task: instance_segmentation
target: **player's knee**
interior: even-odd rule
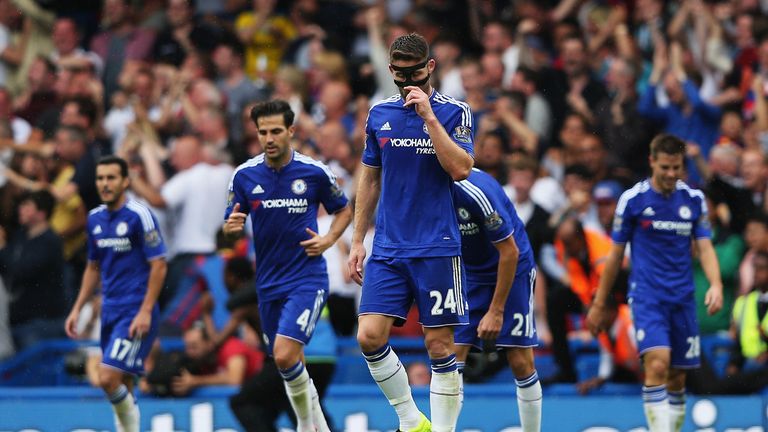
[[[669,360],[662,358],[653,357],[644,359],[644,370],[645,368],[646,379],[650,379],[655,382],[662,383],[666,382],[669,372]]]
[[[425,336],[425,346],[429,354],[430,358],[443,358],[448,356],[453,353],[453,351],[450,337],[446,337],[440,334],[432,335]]]
[[[534,370],[533,356],[528,353],[524,350],[511,350],[507,356],[510,367],[516,377],[521,378],[530,376]]]
[[[98,374],[98,383],[100,388],[101,388],[108,394],[112,393],[117,390],[122,383],[121,375],[117,374],[112,371],[101,368]]]
[[[301,357],[300,352],[295,352],[292,350],[287,348],[279,349],[276,346],[273,351],[273,355],[275,363],[279,369],[287,369],[293,367],[299,361]]]
[[[382,347],[388,342],[384,332],[382,332],[372,326],[366,326],[362,325],[358,327],[357,340],[362,352],[372,352]]]

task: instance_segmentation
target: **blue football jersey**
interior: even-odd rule
[[[694,286],[692,272],[692,239],[711,238],[711,232],[704,195],[700,190],[691,188],[682,181],[678,181],[675,190],[668,197],[652,189],[650,180],[644,180],[622,194],[617,205],[613,226],[612,239],[617,244],[631,243],[630,297],[639,296],[650,296],[664,302],[678,302],[693,300]]]
[[[299,243],[310,238],[307,228],[317,232],[317,207],[321,202],[328,213],[332,214],[347,206],[347,199],[337,182],[336,177],[327,166],[309,157],[294,151],[292,160],[278,171],[267,165],[263,154],[254,157],[237,168],[229,185],[229,193],[225,219],[229,216],[235,203],[239,203],[241,212],[250,215],[252,224],[256,262],[256,284],[260,300],[269,301],[281,298],[288,292],[306,285],[308,289],[315,290],[319,284],[327,287],[328,281],[326,265],[323,256],[309,257]]]
[[[499,256],[498,251],[493,244],[513,236],[519,250],[517,274],[528,273],[534,266],[534,257],[524,225],[517,214],[513,204],[495,178],[478,169],[472,169],[470,176],[464,180],[456,182],[454,190],[456,211],[458,218],[462,242],[461,249],[467,276],[468,286],[479,284],[495,284],[497,277]]]
[[[99,263],[101,275],[103,303],[105,307],[128,305],[138,305],[142,303],[146,294],[150,268],[149,261],[166,256],[166,249],[155,216],[147,207],[136,201],[128,199],[123,207],[115,211],[109,211],[104,204],[90,211],[87,223],[87,240],[88,260]]]
[[[381,186],[372,255],[403,258],[454,256],[459,255],[461,242],[452,199],[452,179],[439,163],[425,123],[412,106],[404,107],[404,101],[398,94],[373,105],[370,109],[366,125],[366,138],[362,161],[365,165],[381,169]],[[432,110],[454,142],[471,155],[473,151],[472,115],[468,105],[434,91],[430,98]]]

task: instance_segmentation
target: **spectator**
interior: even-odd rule
[[[637,73],[633,65],[625,59],[616,58],[611,61],[606,77],[606,85],[609,97],[600,102],[596,110],[604,114],[597,118],[596,129],[612,159],[634,176],[633,181],[645,176],[648,172],[647,160],[649,153],[648,144],[653,136],[653,125],[637,112]]]
[[[194,375],[190,370],[183,369],[180,376],[173,379],[172,386],[175,395],[186,395],[196,388],[215,385],[231,385],[240,386],[246,380],[257,374],[261,369],[264,359],[264,354],[250,348],[237,338],[231,337],[224,341],[220,347],[214,349],[213,341],[203,325],[194,325],[184,333],[185,354],[189,363],[195,366]]]
[[[746,244],[747,250],[739,266],[739,276],[738,274],[739,286],[738,295],[745,295],[749,293],[754,283],[754,269],[752,262],[756,254],[761,251],[768,251],[768,215],[761,211],[759,211],[749,216],[743,236]]]
[[[543,259],[541,264],[552,280],[547,293],[547,318],[553,341],[552,348],[559,370],[558,374],[545,381],[552,382],[576,382],[576,375],[567,340],[567,313],[583,314],[590,304],[597,287],[611,244],[610,239],[605,234],[585,228],[576,218],[568,217],[558,226],[555,239],[557,265],[561,270],[553,273],[551,266],[548,270]]]
[[[17,116],[27,122],[35,122],[48,110],[54,107],[56,103],[56,94],[54,88],[56,72],[56,66],[52,61],[44,57],[40,56],[34,59],[29,69],[27,85],[22,91],[20,95],[14,101],[13,108]]]
[[[55,149],[56,155],[65,161],[75,166],[75,171],[70,182],[63,186],[52,189],[53,194],[59,202],[65,202],[76,194],[80,195],[88,211],[101,203],[95,184],[96,152],[87,145],[85,131],[75,126],[63,126],[59,127],[55,136]]]
[[[241,13],[235,21],[235,28],[238,37],[246,48],[245,69],[248,74],[253,80],[270,82],[273,74],[277,69],[281,58],[290,41],[296,37],[296,31],[289,19],[275,13],[276,0],[252,0],[252,10]]]
[[[213,50],[220,37],[219,32],[214,28],[196,18],[194,14],[194,0],[169,0],[167,3],[166,14],[168,27],[158,33],[153,48],[152,57],[158,62],[170,64],[177,67],[181,66],[189,52],[195,52],[208,56]]]
[[[765,368],[768,364],[768,348],[766,344],[768,323],[765,318],[768,311],[768,300],[766,294],[768,290],[768,253],[761,251],[753,256],[754,282],[752,291],[745,295],[739,296],[734,305],[732,314],[733,322],[732,326],[735,337],[734,343],[726,373],[730,375],[740,371],[747,371]]]
[[[718,127],[721,115],[721,109],[702,100],[694,83],[686,74],[679,62],[672,60],[671,68],[667,68],[667,49],[665,45],[659,42],[654,52],[653,70],[649,80],[649,84],[638,103],[638,112],[643,116],[660,124],[665,132],[679,137],[685,141],[697,144],[701,149],[701,154],[707,157],[718,135]],[[656,90],[658,85],[662,85],[669,100],[669,105],[665,107],[659,105],[656,98]],[[678,45],[673,45],[677,51],[681,50]]]
[[[740,173],[746,189],[751,193],[752,201],[756,208],[766,211],[765,204],[766,187],[768,184],[768,158],[762,151],[755,149],[746,149],[741,156],[741,162]]]
[[[97,54],[103,60],[104,68],[102,78],[104,85],[104,101],[108,103],[112,95],[118,88],[118,78],[124,66],[137,62],[149,60],[155,37],[153,33],[147,30],[137,28],[133,21],[133,14],[131,8],[131,2],[127,0],[103,0],[103,23],[106,28],[91,41],[91,50]]]
[[[592,192],[592,197],[597,207],[597,215],[602,231],[609,236],[613,229],[613,219],[618,201],[624,189],[618,181],[612,180],[604,180],[596,184]]]
[[[56,200],[48,192],[40,191],[27,195],[22,201],[18,209],[18,215],[21,229],[9,236],[0,227],[0,272],[6,281],[11,299],[9,305],[11,326],[15,345],[18,350],[23,350],[42,340],[63,336],[63,322],[66,314],[62,276],[63,268],[62,240],[51,230],[48,222]]]
[[[93,69],[96,74],[100,76],[103,71],[104,64],[101,58],[94,52],[84,50],[80,45],[82,36],[79,31],[76,23],[72,18],[64,17],[60,17],[54,22],[51,35],[54,49],[50,56],[51,61],[59,67],[89,67]]]
[[[599,334],[598,339],[600,350],[600,362],[597,375],[577,383],[577,391],[581,394],[589,393],[593,389],[600,387],[606,382],[638,383],[640,375],[640,364],[635,337],[635,330],[632,319],[630,307],[626,304],[619,304],[614,297],[610,295],[605,303],[609,314],[611,324],[608,331]]]
[[[413,387],[425,387],[430,385],[431,379],[431,375],[429,367],[427,364],[421,361],[415,361],[406,366],[409,384]]]
[[[255,86],[251,80],[246,76],[244,68],[244,48],[238,41],[219,43],[214,49],[212,59],[216,68],[217,74],[216,85],[226,98],[226,104],[227,122],[229,126],[229,135],[234,142],[241,142],[243,138],[243,125],[241,113],[248,104],[264,100],[267,96],[265,89]]]
[[[705,304],[705,296],[709,286],[701,261],[697,257],[694,261],[693,272],[695,291],[697,316],[699,324],[700,333],[704,335],[727,331],[730,326],[732,308],[738,293],[738,284],[737,279],[739,266],[745,251],[745,244],[741,237],[730,230],[727,224],[722,221],[716,205],[712,198],[712,194],[704,192],[707,197],[707,207],[712,210],[708,213],[710,223],[712,227],[712,241],[720,268],[721,278],[723,285],[723,306],[721,310],[711,315],[707,313],[707,308]]]
[[[524,116],[525,122],[543,141],[548,143],[552,134],[552,124],[551,111],[548,101],[538,92],[538,81],[539,77],[535,71],[525,66],[520,66],[513,74],[510,85],[510,89],[514,91],[519,91],[526,95],[526,99],[525,112]]]
[[[163,293],[161,305],[174,296],[179,283],[187,268],[195,262],[196,257],[213,253],[216,249],[215,239],[216,233],[221,226],[221,209],[225,207],[226,196],[220,192],[226,189],[233,171],[232,166],[214,161],[203,146],[199,139],[193,136],[182,136],[174,141],[170,162],[177,173],[172,177],[158,191],[139,176],[132,177],[132,187],[135,193],[147,200],[152,206],[166,209],[171,217],[170,223],[173,228],[170,233],[169,250],[170,261],[166,285],[168,290]]]
[[[53,49],[51,38],[51,28],[56,17],[54,13],[49,6],[39,2],[30,0],[11,0],[12,5],[16,12],[22,14],[21,33],[19,38],[15,43],[20,51],[20,56],[18,60],[18,66],[14,71],[8,85],[14,95],[18,95],[27,84],[27,78],[30,66],[36,57],[41,56],[46,57],[50,55]]]

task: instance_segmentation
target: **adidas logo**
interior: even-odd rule
[[[264,190],[261,185],[257,184],[253,189],[251,193],[254,194],[259,194],[264,193]]]
[[[97,235],[102,233],[102,229],[100,225],[98,225],[93,229],[92,233],[93,235]]]
[[[655,216],[655,211],[651,208],[653,207],[647,207],[642,213],[643,216]]]
[[[391,127],[388,121],[384,123],[384,125],[379,129],[383,131],[388,130],[386,131],[391,130]]]

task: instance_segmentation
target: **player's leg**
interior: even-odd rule
[[[285,384],[287,395],[297,419],[297,432],[306,432],[314,430],[314,422],[312,416],[312,395],[309,376],[302,358],[303,345],[295,340],[277,334],[273,346],[273,353],[275,361]]]
[[[686,412],[685,389],[686,371],[700,366],[700,340],[698,332],[698,324],[696,316],[695,303],[679,305],[670,317],[671,323],[671,350],[670,369],[667,381],[667,386],[669,398],[670,424],[670,432],[679,432],[682,428]]]
[[[432,428],[434,432],[454,431],[461,407],[461,377],[458,371],[453,338],[453,327],[446,326],[444,327],[424,328],[425,344],[430,358],[432,374],[430,386],[430,399]]]
[[[107,396],[112,406],[115,416],[115,425],[118,432],[139,432],[139,418],[138,409],[132,392],[124,381],[124,372],[102,363],[99,367],[99,384]]]
[[[515,377],[518,405],[523,432],[539,432],[541,427],[542,395],[541,384],[535,367],[533,349],[538,343],[536,335],[536,325],[534,317],[534,290],[536,278],[536,272],[535,268],[526,269],[522,268],[516,275],[505,306],[505,313],[501,331],[496,341],[497,347],[506,347],[506,357]]]
[[[419,310],[420,319],[424,329],[426,347],[431,360],[432,377],[430,387],[430,398],[432,430],[438,432],[455,430],[456,424],[461,408],[461,379],[457,370],[454,340],[454,326],[469,325],[469,311],[466,292],[466,280],[460,256],[416,259],[410,260],[408,266],[409,282],[417,287],[416,298]]]
[[[403,431],[429,431],[429,422],[419,410],[413,399],[406,371],[395,352],[388,343],[390,329],[396,320],[405,320],[409,308],[413,301],[413,296],[407,282],[396,267],[397,260],[373,256],[368,262],[365,272],[359,312],[357,339],[371,374],[373,378],[397,413],[399,420],[399,429]]]
[[[459,412],[463,406],[464,394],[464,369],[467,357],[470,351],[471,347],[470,345],[463,345],[455,344],[457,370],[459,374]],[[470,327],[468,326],[462,326],[465,327]]]
[[[102,350],[102,362],[99,366],[99,384],[111,402],[116,416],[116,425],[118,429],[127,432],[138,432],[140,415],[133,393],[133,376],[142,374],[144,370],[144,362],[148,356],[157,335],[159,319],[159,312],[157,308],[153,311],[151,328],[148,333],[141,338],[131,338],[128,331],[131,323],[136,314],[136,307],[105,309],[102,314],[101,346]]]
[[[650,432],[666,432],[670,431],[670,417],[667,384],[667,380],[669,375],[670,357],[670,349],[665,347],[647,351],[643,355],[643,363],[645,378],[642,393],[643,391],[644,408]]]
[[[388,343],[389,334],[395,318],[388,316],[370,314],[359,316],[357,338],[372,377],[395,410],[399,419],[399,430],[404,431],[423,430],[428,431],[429,422],[424,423],[425,418],[416,405],[413,399],[405,368],[392,348]]]
[[[287,395],[297,419],[297,432],[318,430],[325,432],[329,430],[319,406],[319,399],[312,398],[316,392],[305,366],[303,352],[304,345],[309,342],[326,301],[328,293],[327,287],[320,287],[315,290],[305,290],[292,292],[286,301],[281,305],[277,302],[270,302],[268,314],[274,315],[273,309],[279,308],[279,315],[278,326],[274,339],[272,351],[276,364],[285,383]]]
[[[650,432],[668,432],[670,420],[668,394],[666,387],[671,358],[670,353],[671,346],[670,311],[668,306],[651,300],[633,298],[630,304],[635,327],[639,354],[642,358],[645,377],[642,391],[644,411]]]
[[[514,347],[507,350],[507,360],[516,378],[517,394],[519,413],[523,432],[539,432],[541,428],[542,394],[542,389],[534,363],[534,358],[533,349],[529,347]]]
[[[681,432],[684,421],[686,409],[685,387],[686,373],[685,369],[670,368],[668,376],[667,385],[669,402],[670,422],[670,432]]]

